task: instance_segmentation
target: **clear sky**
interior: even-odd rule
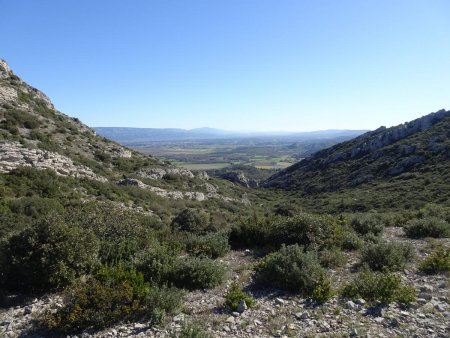
[[[0,57],[5,59],[17,74],[29,83],[45,92],[60,110],[92,126],[168,127],[192,128],[205,126],[231,130],[311,130],[340,128],[351,129],[374,129],[381,125],[395,125],[443,108],[450,109],[450,0],[309,0],[132,0],[0,0]]]

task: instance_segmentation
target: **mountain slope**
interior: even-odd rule
[[[247,197],[242,198],[245,191],[225,181],[212,179],[203,173],[194,174],[188,170],[178,168],[151,156],[147,156],[127,148],[96,134],[94,130],[83,124],[76,118],[72,118],[56,110],[48,97],[16,76],[4,60],[0,60],[0,190],[2,194],[1,204],[22,196],[45,195],[43,191],[33,191],[30,186],[24,186],[23,191],[19,191],[15,177],[25,182],[29,178],[30,184],[39,179],[57,180],[61,185],[58,199],[62,193],[66,199],[85,200],[109,200],[121,205],[132,206],[146,212],[155,213],[162,218],[169,219],[187,203],[203,202],[203,208],[207,208],[205,203],[217,206],[216,210],[221,210],[222,203],[235,204],[248,203]],[[47,177],[46,169],[55,173]],[[171,202],[162,202],[168,198]]]
[[[447,178],[447,189],[450,181],[450,111],[440,110],[407,123],[391,128],[382,127],[376,130],[364,134],[351,140],[320,151],[306,159],[274,175],[264,182],[264,187],[281,189],[294,192],[297,194],[306,195],[344,190],[361,186],[371,186],[382,183],[386,184],[401,180],[418,180],[423,178],[440,180]],[[426,184],[423,185],[422,190],[426,190]],[[415,191],[416,195],[422,193]]]

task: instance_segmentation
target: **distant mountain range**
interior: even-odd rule
[[[334,138],[343,137],[349,138],[357,136],[368,130],[326,130],[307,132],[245,132],[229,131],[211,128],[198,128],[189,130],[173,128],[139,128],[117,127],[95,127],[95,131],[100,135],[120,143],[128,145],[141,144],[147,142],[172,141],[196,140],[239,138],[279,137],[282,138],[288,137],[298,139]]]

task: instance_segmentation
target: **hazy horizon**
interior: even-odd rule
[[[213,2],[204,0],[151,2],[139,0],[133,2],[72,0],[66,1],[47,0],[38,2],[4,0],[2,4],[3,15],[0,25],[3,32],[0,57],[5,59],[17,75],[49,96],[59,110],[82,121],[90,126],[194,129],[206,127],[241,132],[302,132],[333,129],[372,130],[382,126],[391,127],[450,106],[450,86],[447,80],[450,76],[450,20],[450,2],[441,0],[357,1],[293,1],[260,0]]]
[[[165,127],[156,128],[152,127],[144,127],[122,126],[89,126],[92,128],[113,128],[136,129],[172,129],[188,131],[193,131],[205,129],[206,130],[212,130],[224,132],[229,133],[286,133],[306,133],[340,131],[366,131],[370,129],[350,129],[346,128],[342,129],[333,129],[335,128],[330,129],[300,130],[233,130],[218,128],[214,128],[205,126],[189,128]]]

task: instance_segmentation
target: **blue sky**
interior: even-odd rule
[[[166,127],[192,128],[205,126],[232,130],[261,130],[374,129],[381,125],[395,125],[442,108],[450,109],[450,0],[357,0],[353,1],[317,0],[135,0],[131,1],[103,0],[0,0],[1,15],[0,26],[1,32],[0,57],[5,59],[19,76],[51,97],[58,109],[92,126]]]

